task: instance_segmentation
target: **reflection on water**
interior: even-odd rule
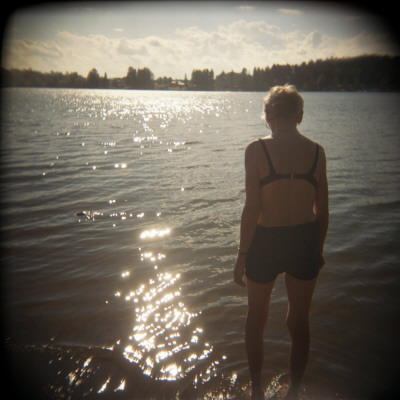
[[[148,285],[142,285],[127,295],[124,300],[134,303],[135,325],[133,329],[133,334],[128,338],[131,342],[124,350],[124,357],[130,361],[139,364],[145,374],[161,380],[175,380],[188,374],[195,366],[196,362],[207,359],[213,348],[210,344],[201,340],[203,329],[193,324],[198,314],[189,312],[181,299],[181,287],[176,287],[181,274],[158,273],[155,280],[150,279]]]
[[[141,284],[125,293],[118,290],[114,296],[131,304],[134,317],[134,322],[132,330],[126,339],[118,341],[124,358],[140,367],[144,374],[158,381],[175,381],[189,376],[195,389],[197,385],[209,381],[216,373],[219,363],[226,359],[225,355],[217,359],[211,360],[213,346],[204,340],[204,329],[195,321],[200,313],[194,313],[189,310],[184,302],[179,284],[181,277],[180,273],[159,272],[145,284]],[[140,260],[151,263],[156,271],[160,261],[166,258],[165,254],[157,253],[150,251],[141,251]],[[144,239],[158,238],[170,233],[170,228],[148,230],[144,231],[140,237]],[[127,271],[122,273],[123,278],[129,277],[130,273]]]
[[[141,239],[145,239],[149,238],[151,239],[156,237],[160,237],[160,238],[170,233],[170,229],[168,228],[164,229],[156,230],[158,229],[147,230],[143,232],[140,236]]]
[[[113,297],[114,301],[106,300],[107,308],[113,303],[113,307],[124,308],[128,307],[132,314],[132,325],[113,345],[90,349],[78,348],[59,348],[55,346],[46,346],[45,350],[51,353],[50,364],[58,371],[58,375],[48,387],[52,393],[57,393],[62,398],[96,398],[111,399],[128,397],[132,399],[158,398],[159,394],[163,392],[163,398],[216,398],[216,393],[227,399],[233,399],[246,388],[238,382],[236,370],[225,377],[221,369],[228,358],[225,354],[214,355],[214,346],[205,339],[206,333],[199,320],[202,311],[192,312],[186,305],[180,284],[182,280],[182,274],[168,272],[165,263],[166,255],[155,250],[140,249],[138,259],[149,267],[151,278],[144,282],[130,285],[134,280],[134,270],[121,271],[119,284],[124,284],[124,289],[114,288]],[[162,234],[146,236],[144,241],[151,240],[151,249]],[[170,229],[153,229],[159,233],[170,233]],[[142,387],[137,386],[137,382],[142,382]]]

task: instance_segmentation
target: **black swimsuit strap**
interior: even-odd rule
[[[319,147],[317,143],[316,145],[316,150],[314,162],[309,172],[307,173],[311,176],[313,176],[315,172],[318,160],[319,151]]]
[[[266,144],[260,138],[259,141],[260,141],[269,165],[270,173],[266,176],[260,180],[260,186],[266,185],[276,180],[281,179],[287,179],[291,178],[298,179],[303,179],[307,181],[313,185],[317,190],[317,181],[314,175],[317,166],[319,151],[319,147],[317,143],[316,145],[315,158],[313,164],[310,169],[307,173],[288,173],[286,174],[276,173],[271,160]]]
[[[262,139],[259,139],[259,140],[261,143],[265,154],[269,165],[270,173],[270,174],[274,174],[276,173],[272,163],[266,146]]]
[[[266,145],[262,139],[258,139],[261,143],[268,162],[270,170],[270,173],[274,174],[276,173],[274,168],[268,151]],[[319,147],[317,143],[316,145],[315,158],[312,166],[307,174],[308,175],[313,176],[315,172],[318,160],[319,151]]]

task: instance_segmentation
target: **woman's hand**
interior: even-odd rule
[[[245,257],[240,255],[238,255],[234,269],[233,273],[234,277],[234,282],[238,284],[238,285],[242,287],[246,287],[246,285],[243,280],[244,273],[245,269]]]

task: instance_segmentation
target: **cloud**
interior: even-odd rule
[[[118,53],[124,55],[147,55],[148,53],[146,46],[142,44],[137,44],[124,38],[121,39],[120,38],[116,48]]]
[[[291,15],[302,15],[303,13],[302,11],[295,9],[278,9],[278,12],[282,14]]]
[[[322,34],[317,31],[313,32],[312,31],[311,38],[311,43],[313,48],[315,49],[319,47],[319,46],[322,42]]]
[[[43,63],[51,64],[53,60],[62,57],[63,51],[61,47],[57,43],[41,41],[34,41],[30,39],[26,39],[24,40],[18,40],[11,42],[4,41],[3,45],[3,57],[7,60],[11,60],[12,67],[21,68],[28,68],[35,64],[39,59]]]
[[[103,35],[79,35],[65,31],[46,41],[35,41],[28,39],[4,39],[3,48],[5,56],[1,61],[6,68],[30,68],[45,71],[53,70],[62,72],[75,71],[84,76],[94,67],[101,73],[107,72],[108,77],[121,77],[126,75],[128,67],[140,68],[147,67],[151,69],[155,76],[170,76],[174,78],[183,78],[186,73],[189,77],[193,69],[212,68],[217,75],[222,71],[241,71],[243,67],[251,71],[255,67],[263,67],[274,64],[292,64],[319,58],[344,57],[375,53],[379,54],[399,52],[384,34],[375,34],[365,31],[346,39],[340,39],[317,30],[307,33],[298,30],[284,31],[277,26],[261,21],[246,21],[242,19],[227,25],[221,25],[209,31],[193,26],[175,29],[173,38],[167,38],[154,35],[138,38],[121,37],[117,38],[110,38]]]
[[[254,10],[254,7],[252,6],[238,6],[237,9],[242,12],[249,12]]]

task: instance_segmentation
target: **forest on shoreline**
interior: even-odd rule
[[[215,76],[213,69],[193,70],[189,80],[185,74],[185,79],[174,79],[170,77],[160,77],[156,79],[149,68],[136,69],[130,66],[125,77],[118,78],[108,78],[106,73],[101,77],[95,67],[91,69],[86,77],[82,76],[75,72],[69,73],[53,72],[41,72],[30,69],[22,70],[1,68],[1,87],[24,87],[118,89],[177,90],[254,91],[267,91],[270,87],[287,83],[294,84],[299,91],[400,91],[400,78],[398,73],[400,65],[400,56],[387,56],[371,55],[348,58],[331,58],[323,60],[313,60],[294,65],[284,64],[275,64],[270,67],[259,68],[255,67],[251,73],[244,67],[241,72],[222,72]]]

